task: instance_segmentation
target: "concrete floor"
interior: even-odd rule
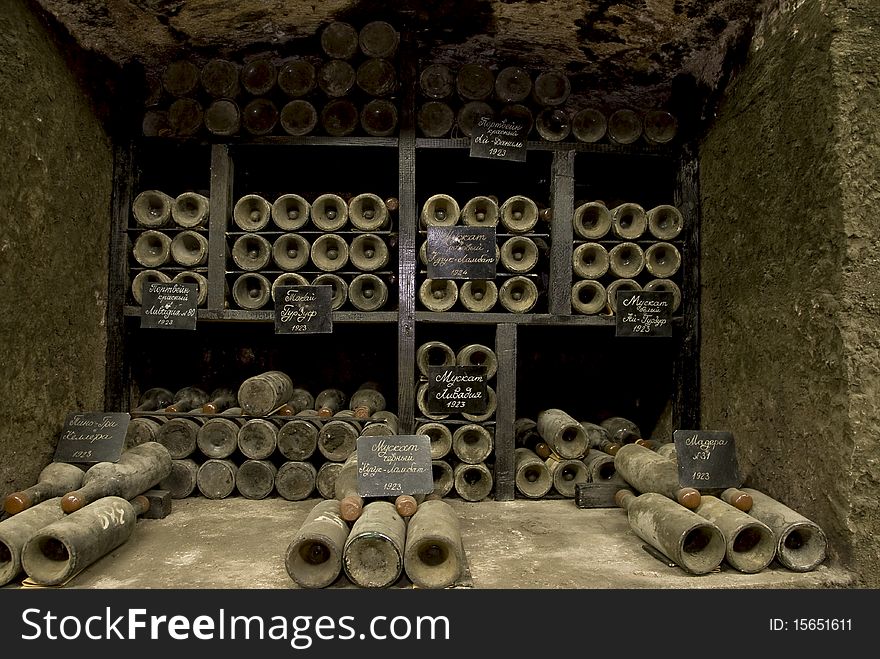
[[[794,573],[775,562],[757,574],[743,574],[724,564],[718,572],[696,577],[656,559],[642,548],[643,543],[629,528],[625,512],[619,509],[578,509],[572,499],[467,502],[456,498],[447,500],[459,516],[469,568],[457,586],[482,589],[667,589],[671,588],[804,589],[853,588],[854,576],[828,560],[812,572]],[[285,570],[284,558],[288,544],[311,509],[320,499],[292,502],[279,497],[257,500],[235,496],[217,501],[195,496],[172,501],[172,513],[164,519],[139,519],[130,540],[75,576],[63,587],[86,589],[203,589],[289,589],[297,587]],[[333,587],[353,587],[343,576]],[[20,588],[24,574],[5,588]],[[407,587],[411,584],[403,577],[396,587]]]

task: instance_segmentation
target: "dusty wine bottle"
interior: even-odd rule
[[[374,57],[365,60],[359,64],[356,70],[356,86],[366,94],[373,97],[385,97],[397,90],[398,84],[397,73],[393,63],[387,59]]]
[[[179,137],[188,137],[196,135],[203,125],[204,119],[204,110],[202,105],[194,99],[190,98],[177,98],[169,107],[168,112],[169,126],[172,134]]]
[[[310,497],[315,488],[316,478],[316,469],[310,462],[302,461],[286,461],[277,469],[274,486],[278,494],[287,501],[299,501]]]
[[[493,454],[494,442],[493,434],[486,428],[474,423],[469,423],[456,428],[452,437],[452,447],[455,455],[462,463],[473,464],[484,462]]]
[[[277,80],[277,68],[272,60],[267,57],[260,56],[244,63],[240,71],[240,82],[245,91],[254,96],[262,96],[267,94],[275,87]]]
[[[271,298],[274,302],[278,295],[279,288],[283,286],[304,286],[308,285],[308,281],[302,274],[291,272],[285,272],[278,276],[271,284]]]
[[[197,487],[202,495],[209,499],[222,499],[231,495],[235,489],[235,476],[238,466],[230,459],[208,459],[200,465],[197,475]]]
[[[549,107],[542,110],[535,119],[535,128],[543,140],[554,142],[558,142],[566,139],[571,132],[571,120],[567,111],[562,108],[556,107]]]
[[[454,486],[456,491],[462,499],[473,502],[482,500],[488,497],[494,485],[494,479],[492,473],[485,463],[473,464],[460,463],[454,467]]]
[[[616,469],[627,482],[640,493],[655,492],[676,501],[686,508],[695,509],[700,503],[700,492],[692,487],[681,487],[679,484],[677,464],[646,448],[633,443],[621,446],[614,457]]]
[[[156,441],[167,449],[172,459],[182,459],[190,456],[196,451],[198,432],[205,420],[195,416],[190,418],[186,417],[175,417],[167,420],[160,428],[156,437]]]
[[[232,296],[235,303],[242,309],[254,310],[259,309],[266,305],[270,299],[271,291],[271,285],[268,279],[261,274],[254,272],[242,274],[235,279],[232,288]]]
[[[535,499],[545,496],[553,486],[553,479],[544,461],[532,450],[523,446],[515,448],[515,463],[514,480],[517,491],[526,498]]]
[[[677,136],[678,123],[676,118],[669,112],[655,109],[645,113],[643,128],[644,137],[648,143],[657,145],[666,144],[672,141]]]
[[[563,459],[552,455],[545,459],[545,463],[552,478],[553,487],[557,493],[566,498],[574,498],[577,484],[589,481],[585,463],[579,459]]]
[[[612,312],[617,313],[617,296],[620,292],[633,291],[638,291],[642,290],[641,285],[635,280],[628,278],[621,278],[610,282],[606,288],[607,296],[607,303]]]
[[[213,390],[209,396],[209,400],[202,404],[201,408],[202,414],[217,414],[222,412],[231,407],[237,407],[237,401],[235,393],[232,389],[225,387],[221,387]]]
[[[436,459],[431,462],[432,468],[432,477],[434,485],[434,491],[425,499],[446,497],[452,490],[454,486],[454,472],[452,467],[447,461]]]
[[[237,64],[229,60],[221,58],[212,58],[201,67],[199,77],[202,88],[209,96],[220,99],[230,99],[236,97],[239,91],[239,70]]]
[[[288,460],[295,461],[301,461],[306,460],[312,456],[317,448],[317,439],[322,423],[317,411],[313,409],[307,409],[299,412],[292,418],[284,422],[277,432],[276,441],[279,453]]]
[[[515,446],[526,448],[534,452],[543,460],[547,458],[551,453],[551,449],[546,443],[537,431],[537,424],[533,419],[526,417],[518,417],[514,423],[514,438]]]
[[[612,416],[601,421],[599,425],[606,431],[608,438],[621,445],[633,442],[642,436],[641,430],[637,424],[629,419],[619,416]]]
[[[359,30],[358,41],[360,51],[367,57],[390,58],[397,52],[399,41],[399,35],[393,26],[386,21],[376,20],[367,23]]]
[[[313,104],[306,100],[302,99],[296,99],[283,105],[279,116],[279,120],[284,132],[290,135],[298,137],[308,135],[313,132],[318,122],[318,114]]]
[[[448,426],[434,421],[420,424],[416,429],[415,435],[425,435],[429,438],[430,444],[430,453],[432,460],[438,460],[447,456],[452,449],[453,440],[451,431]]]
[[[323,28],[320,35],[320,44],[323,51],[327,56],[332,58],[347,59],[351,58],[358,50],[359,46],[359,35],[357,30],[349,23],[342,21],[333,21]]]
[[[11,493],[5,497],[4,510],[10,515],[16,515],[29,508],[49,499],[59,497],[64,494],[80,487],[85,473],[82,468],[75,465],[61,462],[52,462],[42,469],[35,484],[23,490]]]
[[[470,198],[461,210],[461,219],[463,224],[469,226],[478,226],[493,227],[498,224],[500,212],[497,200],[493,197],[479,195]]]
[[[294,386],[290,376],[279,370],[270,370],[248,378],[243,381],[238,390],[237,397],[244,414],[250,416],[265,416],[291,398]]]
[[[352,410],[340,410],[324,423],[318,433],[317,443],[319,452],[328,460],[338,462],[344,462],[356,450],[357,440],[360,435],[361,425],[355,418]]]
[[[670,278],[679,270],[681,263],[681,255],[677,248],[671,243],[663,241],[650,245],[644,253],[645,267],[650,274],[655,278],[666,279]]]
[[[448,98],[455,91],[456,81],[456,76],[448,66],[442,63],[436,62],[427,66],[420,72],[419,79],[419,87],[422,93],[427,97],[436,100],[440,100]]]
[[[611,211],[600,201],[590,201],[578,205],[573,216],[573,228],[578,237],[588,240],[596,240],[604,238],[611,229],[612,223]]]
[[[349,246],[341,235],[333,233],[326,233],[319,236],[312,244],[310,254],[312,263],[320,269],[327,272],[331,272],[339,270],[345,266],[349,261]]]
[[[500,263],[506,270],[516,273],[527,273],[534,269],[538,262],[539,256],[539,252],[538,247],[534,240],[526,236],[514,236],[507,239],[501,244],[500,259]]]
[[[449,418],[449,414],[445,413],[439,413],[431,412],[428,406],[428,382],[422,382],[417,386],[416,395],[416,404],[420,413],[426,418],[437,421]]]
[[[170,283],[172,278],[160,271],[152,269],[147,269],[136,274],[132,281],[132,295],[137,305],[142,305],[142,293],[144,286],[153,283]]]
[[[322,92],[331,99],[335,99],[347,96],[354,88],[357,77],[357,73],[354,67],[347,61],[340,59],[331,59],[321,64],[317,72],[317,83]]]
[[[274,489],[277,469],[271,461],[264,459],[247,459],[241,463],[236,471],[235,480],[236,489],[243,497],[254,500],[265,499]]]
[[[204,115],[204,124],[207,130],[213,135],[226,136],[236,135],[239,131],[241,127],[241,111],[236,102],[226,98],[212,101],[205,110]]]
[[[466,137],[472,137],[475,130],[481,118],[485,117],[491,119],[495,118],[495,110],[491,105],[483,101],[469,101],[460,107],[456,115],[456,125],[459,131]]]
[[[427,278],[420,283],[419,292],[419,299],[422,304],[427,310],[437,312],[448,311],[454,306],[458,299],[458,285],[454,280],[448,279],[433,279]]]
[[[639,275],[645,267],[646,260],[645,253],[637,243],[627,241],[615,245],[608,253],[609,270],[614,277],[619,278],[627,278],[632,279]]]
[[[171,96],[178,97],[185,96],[194,92],[199,84],[200,74],[199,68],[193,62],[186,59],[174,60],[166,66],[162,73],[162,86]]]
[[[167,417],[163,416],[137,416],[131,419],[127,428],[123,448],[124,450],[144,443],[150,441],[155,442],[162,424],[166,423]]]
[[[193,459],[187,458],[181,459],[173,459],[171,470],[168,476],[161,480],[158,485],[159,489],[166,490],[169,492],[172,499],[181,499],[189,497],[195,490],[199,465]]]
[[[382,588],[392,586],[401,575],[403,570],[403,553],[405,545],[406,523],[390,502],[380,500],[369,503],[365,506],[361,515],[353,525],[343,550],[343,567],[347,576],[357,586],[368,588]]]
[[[301,526],[288,545],[285,556],[285,569],[293,581],[302,588],[323,588],[335,582],[342,572],[342,562],[343,550],[350,531],[348,524],[341,517],[339,511],[339,502],[332,498],[318,503],[310,510]]]
[[[361,436],[393,436],[398,434],[399,424],[399,419],[396,414],[387,410],[376,410],[365,423],[361,432]]]
[[[374,381],[369,381],[361,384],[358,388],[352,395],[349,401],[349,409],[354,412],[355,419],[363,420],[367,419],[376,412],[385,409],[386,405],[386,401],[384,396],[381,392],[378,383]]]
[[[300,195],[292,193],[280,194],[273,203],[270,210],[271,219],[278,228],[286,232],[296,231],[304,227],[310,219],[311,208],[309,202]]]
[[[175,393],[172,402],[163,410],[167,413],[184,413],[199,408],[209,400],[208,393],[199,387],[193,386],[188,386],[180,389]]]
[[[641,119],[637,113],[630,109],[625,108],[614,111],[608,119],[607,132],[609,139],[614,143],[624,145],[632,144],[642,136],[643,127]]]
[[[498,288],[494,281],[490,280],[468,280],[463,282],[459,289],[459,299],[461,303],[468,311],[481,313],[490,311],[494,307],[498,300]]]
[[[522,134],[528,137],[534,127],[535,123],[534,116],[531,110],[528,106],[518,103],[504,105],[497,115],[500,120],[507,120],[510,122],[514,122],[522,126]]]
[[[237,200],[233,209],[233,221],[239,228],[245,231],[252,232],[261,230],[265,228],[271,218],[272,208],[268,201],[262,195],[252,193],[244,195]]]
[[[238,433],[245,420],[241,417],[242,411],[240,407],[230,407],[221,412],[218,416],[207,419],[198,429],[196,439],[196,445],[200,452],[208,458],[221,459],[231,456],[237,448]]]
[[[456,364],[460,366],[480,366],[486,368],[485,378],[488,382],[497,372],[497,356],[494,350],[483,344],[475,343],[464,345],[456,355]]]
[[[337,231],[345,227],[349,219],[349,210],[348,205],[345,200],[340,195],[332,193],[326,193],[320,195],[315,198],[311,205],[311,214],[313,224],[319,229],[323,231]]]
[[[633,202],[625,202],[611,209],[612,229],[615,236],[623,240],[635,240],[642,237],[647,228],[647,214],[642,206]]]
[[[61,506],[61,497],[53,497],[32,506],[13,516],[0,521],[0,585],[3,586],[15,579],[22,571],[21,555],[24,547],[27,543],[39,530],[64,517],[65,513]]]
[[[590,448],[584,456],[583,461],[588,473],[588,478],[590,482],[601,482],[618,483],[623,487],[627,487],[628,483],[617,471],[615,465],[613,456],[599,449]]]
[[[376,98],[366,103],[361,110],[360,117],[360,125],[365,133],[372,136],[381,137],[393,135],[397,127],[398,121],[398,114],[396,106],[392,101],[382,98]]]
[[[386,228],[390,221],[390,215],[384,200],[374,193],[362,193],[352,197],[348,205],[348,216],[352,225],[356,230],[367,231],[378,231]]]
[[[605,247],[599,243],[595,242],[586,242],[579,245],[574,249],[572,257],[572,262],[574,274],[578,277],[585,279],[591,279],[595,280],[601,278],[608,272],[610,265],[609,253]]]
[[[723,535],[716,526],[704,518],[657,493],[649,492],[637,495],[625,490],[620,490],[615,498],[618,505],[626,510],[630,527],[636,535],[688,572],[698,575],[709,573],[720,565],[725,555],[725,544]]]
[[[266,268],[272,256],[272,246],[266,238],[259,234],[250,233],[238,236],[233,243],[231,254],[236,266],[242,270],[253,272]]]
[[[238,433],[237,444],[239,451],[247,458],[254,460],[266,460],[274,453],[277,446],[277,436],[280,424],[273,419],[263,418],[252,418],[243,423]]]
[[[293,416],[304,410],[313,410],[314,406],[314,396],[306,389],[300,386],[295,386],[292,391],[290,399],[271,412],[271,415],[284,417]]]
[[[499,290],[499,300],[504,308],[511,313],[526,313],[532,310],[537,303],[539,292],[536,284],[528,277],[521,275],[516,275],[505,280],[502,284]]]
[[[168,389],[159,387],[155,387],[146,390],[140,397],[138,401],[138,405],[132,409],[132,413],[136,413],[163,409],[172,403],[174,399],[174,394]]]
[[[286,271],[295,271],[304,267],[309,261],[310,252],[311,246],[309,242],[303,235],[295,233],[285,233],[278,237],[272,245],[271,252],[272,260],[279,269]]]
[[[333,499],[334,495],[335,480],[343,464],[339,462],[328,462],[323,463],[318,469],[316,476],[316,488],[321,496],[326,499]]]
[[[684,223],[683,216],[679,210],[674,206],[667,204],[660,204],[646,211],[647,226],[650,234],[659,240],[667,241],[675,239],[681,232]]]
[[[532,81],[528,71],[521,67],[517,66],[507,66],[500,71],[495,79],[494,88],[495,94],[495,98],[504,103],[518,103],[527,99],[532,91]]]
[[[417,124],[423,136],[429,138],[439,138],[448,135],[455,123],[455,113],[449,105],[441,101],[428,101],[420,105],[417,115]]]
[[[120,496],[107,495],[44,527],[31,537],[22,549],[21,563],[30,580],[41,585],[57,585],[62,584],[128,540],[134,529],[138,517],[149,510],[150,503],[146,496],[134,495],[131,502]]]
[[[349,286],[348,295],[352,306],[361,311],[376,311],[384,307],[388,300],[388,286],[381,278],[372,273],[362,273],[353,278]]]
[[[584,279],[576,282],[572,285],[571,301],[572,307],[576,313],[585,314],[596,314],[604,310],[607,302],[607,292],[604,286],[595,280]]]
[[[460,97],[467,101],[484,101],[492,95],[495,87],[494,75],[488,67],[477,63],[466,63],[459,68],[456,77],[456,89]]]
[[[606,134],[607,130],[607,119],[604,113],[596,108],[588,107],[580,110],[575,113],[572,119],[571,128],[572,133],[578,141],[588,143],[595,143],[601,141]]]
[[[448,344],[437,340],[431,340],[420,344],[416,351],[416,364],[421,375],[428,377],[430,366],[454,366],[457,362],[457,355]]]
[[[416,587],[426,589],[446,588],[455,584],[464,571],[465,559],[459,519],[449,503],[438,500],[423,502],[407,524],[404,554],[404,569],[406,574]]]
[[[767,525],[773,532],[776,539],[776,557],[783,566],[795,572],[813,571],[826,559],[827,543],[826,535],[819,525],[779,501],[760,491],[753,488],[742,488],[742,492],[751,496],[753,504],[748,514]]]
[[[171,211],[173,221],[182,228],[191,229],[206,227],[209,215],[209,201],[208,197],[193,191],[185,191],[177,196],[173,201]]]
[[[344,462],[335,480],[334,487],[334,498],[339,501],[340,516],[347,522],[354,522],[361,516],[364,506],[364,499],[358,492],[358,468],[357,453],[352,453]]]
[[[772,530],[762,522],[718,498],[703,493],[700,504],[694,512],[716,525],[725,539],[725,560],[732,567],[744,573],[757,573],[767,567],[776,555],[776,541]]]
[[[490,420],[494,416],[497,405],[497,397],[494,388],[487,384],[486,389],[485,411],[478,413],[463,412],[462,417],[467,420],[475,422],[481,422]]]
[[[536,203],[531,199],[523,195],[512,195],[505,200],[499,209],[500,213],[500,222],[510,233],[526,233],[534,229],[539,217],[539,210]]]
[[[169,195],[159,190],[149,189],[141,192],[136,196],[132,204],[132,212],[138,225],[154,229],[162,227],[168,224],[170,220],[174,199]]]
[[[193,230],[185,230],[176,234],[169,244],[169,253],[175,263],[186,268],[195,268],[201,266],[206,265],[208,257],[208,240],[203,234]]]
[[[342,409],[347,399],[346,395],[341,389],[335,388],[327,388],[320,391],[315,397],[315,409],[318,413],[318,416],[322,418],[328,418],[332,416]]]
[[[461,214],[460,208],[456,200],[452,197],[443,193],[439,193],[429,197],[422,206],[420,217],[420,225],[423,227],[444,227],[453,226],[457,224]]]
[[[322,106],[320,117],[320,122],[323,129],[328,135],[340,137],[352,134],[359,125],[360,115],[357,106],[347,98],[334,98]]]
[[[288,96],[295,99],[299,99],[308,95],[315,89],[317,78],[316,69],[313,63],[306,59],[297,58],[286,61],[279,67],[277,78],[277,86]]]
[[[61,504],[64,512],[71,513],[99,498],[113,495],[131,498],[152,488],[170,473],[172,459],[167,449],[157,442],[147,442],[122,452],[117,462],[100,462],[95,464],[86,471],[81,486],[63,495]]]
[[[173,283],[190,283],[196,285],[197,297],[196,301],[198,306],[204,306],[207,299],[207,294],[208,282],[206,277],[199,272],[191,270],[186,270],[177,273],[172,280]]]
[[[348,299],[348,283],[338,275],[331,273],[324,273],[315,277],[311,282],[313,286],[324,285],[328,285],[332,287],[331,294],[331,310],[335,311],[341,308],[345,304]]]
[[[153,230],[145,230],[139,234],[134,243],[132,249],[132,254],[134,258],[139,264],[149,268],[156,268],[164,265],[170,260],[172,239],[164,232]]]
[[[273,131],[279,120],[279,113],[277,107],[273,101],[266,97],[258,97],[248,102],[244,107],[241,114],[241,123],[245,130],[252,135],[257,136],[268,135]]]
[[[588,449],[586,433],[580,424],[566,412],[557,408],[549,408],[539,412],[536,420],[538,432],[554,453],[562,458],[569,459],[581,458]]]
[[[549,70],[541,73],[536,77],[533,84],[532,97],[537,104],[543,106],[560,106],[569,98],[571,91],[570,79],[561,71],[557,70]]]
[[[384,269],[388,264],[390,255],[387,243],[378,235],[371,233],[356,235],[351,242],[349,252],[350,261],[358,270],[369,272]]]

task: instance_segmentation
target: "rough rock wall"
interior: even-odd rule
[[[107,136],[55,39],[25,0],[5,0],[0,7],[0,161],[0,324],[3,369],[0,391],[0,495],[33,483],[41,469],[51,460],[59,432],[67,412],[99,410],[103,403],[107,264],[112,166],[112,153]]]
[[[880,100],[876,31],[880,10],[872,0],[807,2],[782,0],[757,28],[746,67],[734,80],[701,147],[702,232],[702,426],[734,431],[747,481],[820,524],[828,535],[830,553],[859,574],[863,584],[876,588],[880,580],[876,559],[878,552],[878,408],[880,332],[877,295],[880,285],[877,269],[880,220],[873,209],[880,198],[878,184],[880,141],[874,120]]]

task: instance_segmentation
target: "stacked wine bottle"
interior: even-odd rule
[[[129,265],[131,300],[139,306],[142,302],[142,291],[147,283],[192,283],[198,286],[198,306],[205,306],[208,286],[207,275],[209,198],[197,191],[187,190],[174,197],[161,190],[148,189],[140,192],[135,198],[132,205],[132,216],[135,224],[127,229],[130,246],[129,252],[131,257]]]
[[[462,205],[452,196],[443,193],[433,195],[424,202],[421,209],[419,259],[421,264],[418,292],[420,306],[428,311],[443,312],[459,308],[473,312],[488,312],[500,308],[511,313],[526,313],[535,311],[544,295],[550,239],[549,229],[550,209],[539,205],[532,199],[523,195],[512,195],[499,204],[498,197],[483,195],[472,197]],[[452,227],[457,225],[496,228],[496,279],[470,279],[461,281],[428,277],[429,259],[433,257],[428,251],[428,227]]]
[[[652,145],[668,143],[675,139],[678,129],[677,119],[670,113],[662,109],[637,110],[625,107],[613,109],[575,102],[570,81],[564,72],[557,70],[545,70],[534,73],[519,65],[498,66],[494,64],[470,62],[457,67],[440,62],[434,62],[421,69],[419,76],[420,103],[417,113],[417,122],[421,135],[428,138],[457,137],[471,137],[479,117],[520,122],[528,136],[546,141],[558,142],[566,139],[589,143],[606,142],[629,145],[641,140]]]
[[[494,378],[497,371],[497,356],[491,347],[477,343],[466,344],[456,351],[447,342],[432,340],[421,344],[416,351],[417,378],[416,402],[419,412],[415,434],[429,436],[436,497],[446,497],[453,493],[468,501],[478,501],[487,498],[493,490],[496,397]],[[486,395],[484,411],[477,413],[436,413],[428,401],[428,378],[432,366],[477,366],[485,368]]]
[[[221,58],[206,60],[184,59],[171,62],[158,74],[148,78],[142,129],[143,135],[177,137],[246,135],[256,137],[275,134],[297,136],[316,134],[343,136],[360,133],[373,136],[394,135],[398,125],[397,95],[399,84],[396,58],[400,36],[393,26],[383,21],[372,21],[357,29],[349,23],[336,21],[321,28],[319,52],[265,53],[240,62]]]
[[[396,307],[393,289],[397,281],[397,237],[394,220],[398,204],[395,198],[384,198],[372,193],[361,193],[346,199],[335,193],[319,194],[310,201],[298,194],[284,193],[270,200],[256,192],[239,197],[233,209],[234,230],[228,231],[228,285],[231,299],[230,305],[240,309],[255,310],[270,307],[278,286],[327,285],[332,287],[331,310],[350,308],[360,311],[375,311]]]
[[[610,209],[600,200],[578,203],[573,215],[574,243],[572,258],[573,282],[571,293],[572,310],[578,314],[615,314],[617,310],[617,294],[623,291],[661,291],[672,293],[672,314],[676,313],[681,303],[681,290],[679,284],[682,256],[676,244],[683,228],[683,215],[674,205],[662,204],[647,210],[637,203],[631,202],[622,203]]]
[[[237,390],[223,386],[210,392],[198,386],[187,386],[175,392],[161,387],[146,389],[133,411],[126,438],[126,447],[132,447],[151,441],[166,446],[173,460],[172,472],[161,486],[171,492],[173,498],[185,498],[197,492],[209,499],[221,499],[237,493],[246,498],[261,499],[274,493],[288,500],[301,500],[314,496],[316,489],[322,498],[333,498],[336,477],[347,459],[355,453],[358,436],[397,435],[397,416],[387,409],[385,398],[376,382],[366,381],[348,396],[342,389],[328,387],[313,395],[306,389],[295,385],[289,376],[281,371],[267,371],[243,380]]]

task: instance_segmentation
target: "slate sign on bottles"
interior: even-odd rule
[[[280,286],[276,289],[275,310],[275,334],[299,334],[332,333],[332,311],[331,307],[332,293],[332,286],[326,285],[316,286]]]
[[[677,430],[672,434],[675,443],[679,482],[682,487],[693,487],[699,489],[708,489],[740,487],[743,481],[738,465],[733,435],[728,431],[692,430]]]
[[[142,290],[141,328],[158,328],[195,330],[197,318],[198,290],[198,285],[194,283],[170,283],[148,282]]]
[[[496,233],[494,227],[457,226],[453,227],[428,227],[426,253],[427,261],[427,276],[431,279],[494,279],[496,272]]]
[[[486,379],[486,366],[430,366],[425,401],[428,412],[432,414],[462,413],[473,414],[484,414],[487,408],[488,398]]]
[[[672,335],[672,325],[671,321],[673,300],[673,293],[666,291],[619,291],[617,295],[616,328],[615,336],[654,337],[668,337]]]
[[[57,445],[53,461],[79,463],[116,462],[121,455],[131,415],[126,413],[90,412],[88,413],[71,413],[67,417]]]
[[[434,489],[430,450],[430,438],[426,435],[396,435],[392,436],[362,436],[357,439],[358,483],[358,494],[364,497],[373,497],[421,494],[430,494]]]
[[[471,138],[470,156],[475,157],[522,162],[526,160],[528,128],[524,122],[508,118],[497,119],[486,116],[481,116],[474,127]]]

